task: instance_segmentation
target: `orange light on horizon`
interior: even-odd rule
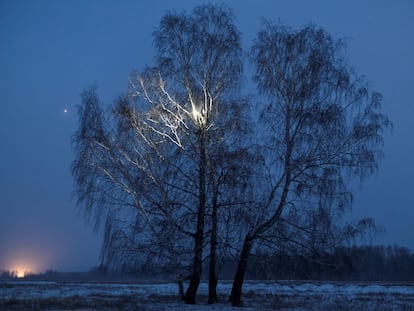
[[[46,270],[49,266],[53,266],[53,256],[48,249],[44,249],[43,245],[37,246],[32,245],[25,248],[18,246],[13,249],[9,250],[7,257],[5,255],[4,263],[1,268],[12,273],[15,277],[22,278],[26,277],[32,274],[37,274],[42,272]]]
[[[22,270],[17,270],[17,277],[19,278],[23,278],[24,277],[26,273]]]
[[[15,265],[11,271],[13,271],[13,274],[18,278],[23,278],[33,273],[35,271],[29,266],[31,265]]]

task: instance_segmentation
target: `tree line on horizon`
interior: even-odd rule
[[[252,258],[248,264],[246,276],[246,280],[294,280],[359,282],[357,281],[376,282],[414,282],[414,252],[407,248],[395,245],[391,246],[366,246],[339,247],[331,253],[319,254],[317,258],[310,258],[297,254],[266,254]],[[86,272],[62,272],[55,270],[48,270],[42,273],[28,273],[24,276],[23,280],[78,281],[129,281],[168,280],[170,273],[167,268],[148,264],[139,267],[129,266],[125,264],[116,268],[103,264],[92,267]],[[218,277],[223,280],[229,280],[233,277],[235,263],[234,259],[222,259],[218,264],[217,271]],[[0,270],[0,280],[19,279],[17,271]],[[206,280],[208,275],[204,272],[201,279]]]
[[[87,88],[82,94],[82,103],[78,106],[79,126],[73,137],[75,159],[72,164],[72,172],[75,182],[75,195],[86,216],[94,220],[96,228],[103,227],[102,262],[109,267],[150,265],[165,270],[181,285],[188,280],[188,288],[181,293],[186,304],[195,304],[199,285],[204,271],[208,274],[208,303],[217,303],[218,266],[223,259],[232,258],[234,277],[229,303],[240,307],[243,283],[248,269],[248,263],[273,254],[300,254],[308,259],[331,251],[376,229],[372,219],[363,219],[354,223],[347,222],[343,217],[352,205],[351,182],[363,180],[377,171],[382,154],[383,135],[393,124],[381,111],[382,95],[369,89],[366,82],[346,61],[346,42],[331,37],[323,28],[310,24],[296,30],[280,23],[264,22],[249,50],[244,52],[232,12],[227,6],[207,4],[196,7],[191,13],[167,12],[153,33],[154,63],[130,75],[127,91],[109,107],[101,103],[96,87]],[[247,61],[254,67],[255,72],[251,80],[256,86],[255,94],[246,94],[243,70]]]
[[[322,281],[346,281],[353,282],[357,281],[378,282],[414,282],[414,252],[405,247],[397,246],[370,245],[356,246],[338,246],[331,252],[325,252],[317,254],[312,258],[299,253],[286,253],[264,254],[252,257],[248,265],[246,275],[246,280],[299,280]],[[157,276],[161,279],[169,275],[169,271],[149,263],[140,267],[124,265],[114,271],[109,267],[103,264],[92,269],[94,271],[110,275],[114,273],[124,273],[142,279]],[[235,259],[225,258],[219,262],[217,270],[219,278],[223,280],[230,280],[234,274]],[[203,279],[207,279],[207,275],[203,274]]]

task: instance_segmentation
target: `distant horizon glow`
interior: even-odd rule
[[[7,271],[14,274],[20,278],[32,274],[40,274],[55,267],[59,260],[57,255],[54,250],[50,248],[45,243],[41,246],[36,245],[36,238],[32,239],[28,238],[28,239],[15,244],[13,249],[7,253],[2,254],[0,262],[0,271]]]
[[[28,273],[26,269],[20,269],[18,270],[17,271],[17,277],[20,278],[24,278]]]
[[[38,273],[41,271],[35,271],[34,266],[36,265],[33,265],[27,262],[23,263],[18,263],[14,265],[12,265],[12,268],[8,271],[13,272],[14,272],[18,278],[23,278],[28,275],[36,273]]]

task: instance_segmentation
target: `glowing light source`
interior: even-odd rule
[[[23,278],[25,275],[27,273],[23,270],[17,270],[17,273],[16,274],[18,278]]]
[[[192,115],[195,122],[196,120],[196,123],[199,119],[201,115],[197,108],[193,107],[192,111]]]
[[[64,108],[63,112],[66,114],[70,111],[66,108]]]
[[[23,278],[33,273],[33,266],[31,265],[26,264],[28,263],[23,264],[19,263],[21,264],[16,264],[12,270],[13,271],[13,275],[18,278]]]
[[[194,121],[197,125],[197,126],[201,128],[206,126],[206,117],[204,112],[202,109],[201,111],[194,106],[192,108],[192,117]]]
[[[35,244],[34,240],[29,240],[25,243],[21,242],[11,246],[7,254],[7,258],[5,255],[4,262],[4,269],[10,272],[13,276],[19,278],[23,278],[35,274],[39,273],[52,266],[51,257],[52,256],[44,246],[43,244]]]

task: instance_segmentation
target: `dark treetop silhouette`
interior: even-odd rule
[[[359,232],[341,224],[340,217],[353,200],[347,184],[355,177],[362,179],[376,171],[381,153],[383,131],[390,126],[389,119],[380,112],[381,95],[368,90],[363,80],[354,73],[343,59],[344,43],[333,39],[327,32],[312,24],[296,31],[282,25],[264,23],[249,54],[256,71],[254,80],[257,84],[258,101],[244,98],[239,88],[243,67],[239,35],[230,9],[225,6],[206,5],[195,8],[191,14],[167,13],[154,33],[155,65],[131,74],[128,92],[119,98],[107,116],[93,87],[85,91],[79,109],[80,124],[73,141],[76,156],[71,169],[76,182],[76,194],[88,215],[96,219],[96,225],[105,222],[104,260],[115,262],[124,257],[132,266],[150,261],[173,272],[179,281],[189,277],[189,285],[184,297],[186,303],[194,304],[202,273],[204,249],[209,245],[209,303],[215,303],[217,279],[216,265],[217,257],[238,253],[238,262],[230,299],[232,305],[239,306],[247,263],[251,253],[268,250],[270,245],[288,241],[302,244],[304,248],[328,248],[344,241],[344,232]]]

